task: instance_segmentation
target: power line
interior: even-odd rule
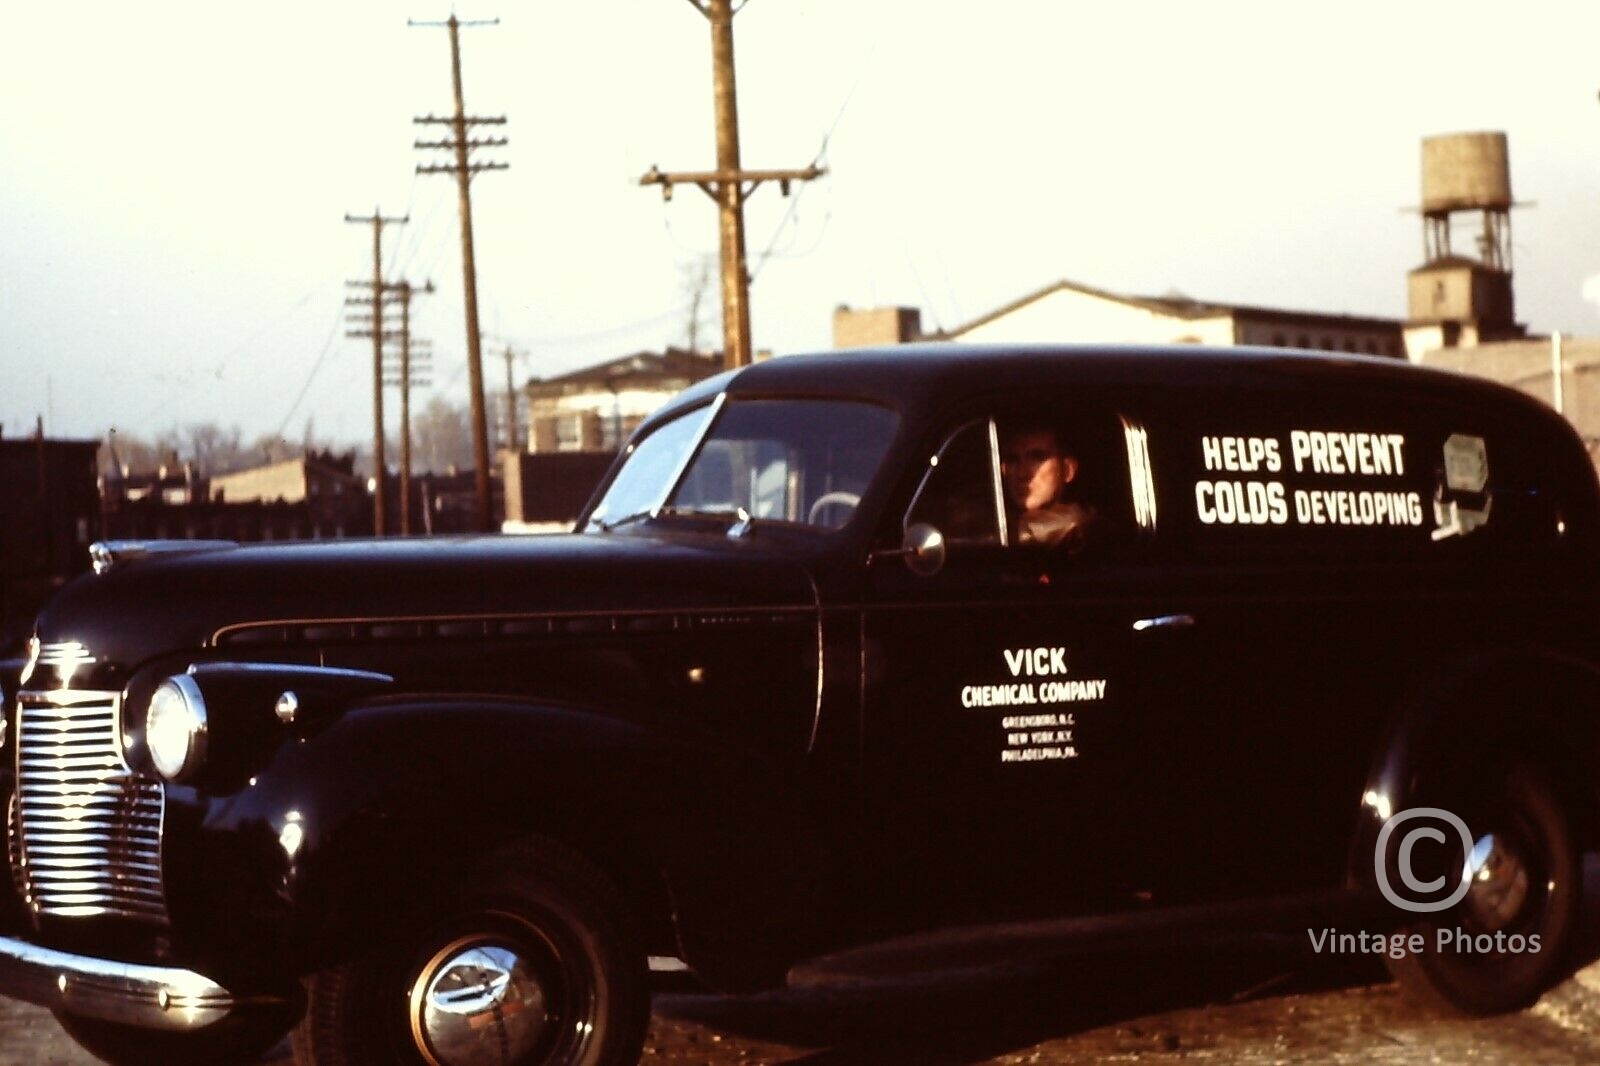
[[[317,292],[323,288],[323,284],[319,282],[310,289],[288,309],[262,322],[260,326],[221,357],[215,365],[213,373],[220,376],[221,372],[232,359],[245,350],[269,330],[289,318],[309,301]]]
[[[805,183],[791,199],[789,206],[774,232],[770,242],[750,272],[750,280],[752,284],[771,256],[784,229],[797,214],[800,201],[811,186]],[[865,64],[857,76],[828,129],[824,134],[811,163],[812,168],[821,168],[826,161],[827,150],[832,137],[854,98],[864,76]],[[831,219],[831,213],[825,217],[824,230],[827,221]],[[818,245],[822,238],[819,234]]]
[[[444,195],[443,187],[436,185],[438,191],[435,201],[429,206],[416,235],[417,239],[410,243],[405,259],[397,275],[432,275],[444,253],[449,234],[446,228],[437,224],[445,214],[437,209]]]
[[[626,334],[682,314],[689,308],[689,303],[684,304],[619,325],[593,331],[555,336],[534,337],[501,335],[502,339],[508,339],[527,347],[565,344],[582,341],[597,340],[612,336]]]
[[[168,385],[185,388],[195,385],[197,377],[207,374],[218,379],[222,378],[222,372],[235,357],[246,350],[271,329],[280,325],[301,309],[322,286],[319,282],[297,300],[286,310],[264,320],[253,332],[222,356],[220,360],[210,366],[209,370],[192,365],[179,376],[169,378],[165,375],[153,375],[148,380],[160,381]],[[170,397],[164,396],[131,423],[137,425],[142,424],[170,402]]]
[[[431,197],[419,212],[408,212],[416,215],[418,219],[408,230],[401,247],[403,254],[393,274],[397,276],[416,273],[413,269],[417,257],[426,246],[437,249],[443,238],[438,224],[444,213],[440,209],[445,197],[445,187],[436,183],[429,183],[428,187],[433,191]],[[413,191],[422,186],[421,175],[413,170]]]
[[[397,270],[397,265],[404,243],[404,237],[391,251],[387,277],[401,277],[401,272]],[[412,180],[403,217],[409,220],[414,203],[420,175],[414,172],[412,176]]]
[[[274,436],[281,439],[288,423],[309,391],[311,386],[321,369],[336,337],[343,319],[344,311],[342,305],[336,310],[333,323],[323,346],[299,393],[289,409]]]

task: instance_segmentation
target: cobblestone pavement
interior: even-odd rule
[[[1206,952],[1091,959],[1030,972],[901,982],[849,989],[797,990],[731,999],[686,994],[660,995],[644,1062],[722,1066],[787,1063],[816,1066],[1117,1063],[1374,1063],[1408,1066],[1437,1063],[1515,1063],[1519,1066],[1600,1061],[1600,963],[1589,965],[1527,1012],[1479,1022],[1431,1017],[1358,963],[1329,968],[1302,950],[1246,944]],[[88,1066],[96,1061],[74,1047],[43,1011],[0,1001],[0,1066]],[[262,1061],[277,1066],[290,1063],[286,1044]]]

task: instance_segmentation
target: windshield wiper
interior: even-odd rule
[[[707,520],[726,524],[726,535],[735,539],[748,536],[755,528],[771,524],[784,525],[789,524],[768,518],[753,516],[745,507],[737,506],[730,510],[703,510],[670,506],[664,506],[658,509],[645,509],[629,513],[614,520],[591,519],[591,526],[601,532],[610,532],[623,526],[637,523],[648,519],[677,518]]]
[[[644,509],[630,513],[613,520],[596,519],[592,520],[601,532],[610,532],[618,528],[648,519],[697,513],[684,511],[672,506],[663,506],[655,509]]]
[[[607,521],[603,519],[594,519],[593,523],[601,533],[610,532],[622,526],[630,524],[649,518],[653,513],[649,510],[640,510],[611,521]]]
[[[743,506],[735,508],[734,516],[735,520],[731,523],[727,533],[728,537],[736,539],[746,537],[753,531],[756,520]]]

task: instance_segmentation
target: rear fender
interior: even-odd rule
[[[1590,771],[1600,750],[1600,671],[1592,664],[1546,649],[1522,649],[1446,664],[1415,680],[1400,703],[1393,724],[1368,773],[1348,862],[1348,880],[1355,888],[1375,885],[1375,850],[1379,834],[1388,818],[1448,790],[1485,767],[1523,758],[1538,762],[1551,774],[1584,846],[1600,843],[1600,779]]]

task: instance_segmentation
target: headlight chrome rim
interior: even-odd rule
[[[208,721],[205,702],[197,683],[187,674],[168,676],[152,694],[147,708],[145,724],[145,747],[156,770],[167,780],[176,782],[192,777],[204,761],[207,739]]]

